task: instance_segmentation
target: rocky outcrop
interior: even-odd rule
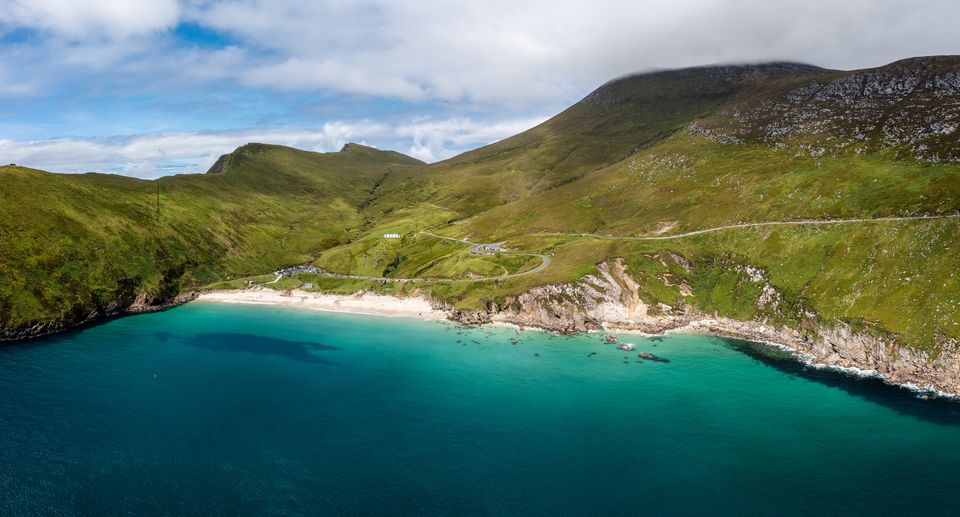
[[[790,349],[809,364],[843,368],[854,368],[878,375],[892,383],[960,395],[960,346],[954,341],[944,341],[936,351],[921,350],[898,343],[895,337],[867,330],[855,330],[845,322],[835,322],[828,325],[817,321],[812,313],[796,328],[770,323],[769,319],[742,321],[706,314],[688,305],[682,307],[650,306],[642,300],[639,285],[628,273],[623,261],[616,259],[598,264],[596,274],[586,276],[576,283],[538,287],[499,303],[490,302],[483,311],[452,311],[451,318],[465,324],[500,322],[564,333],[571,333],[595,330],[634,331],[655,334],[681,330],[770,343]],[[775,307],[781,296],[768,283],[762,289],[758,306]],[[742,265],[740,273],[752,281],[763,282],[766,278],[761,270]]]
[[[220,156],[212,166],[207,170],[206,174],[217,175],[225,173],[229,162],[232,157],[232,154],[225,154]]]
[[[115,301],[99,306],[95,309],[86,311],[80,310],[76,311],[69,317],[53,321],[34,322],[12,327],[0,327],[0,342],[7,341],[16,341],[46,336],[89,325],[109,318],[123,315],[159,311],[183,304],[196,298],[198,294],[194,292],[180,293],[168,298],[160,299],[153,298],[142,292],[130,298]]]
[[[505,303],[489,302],[483,311],[454,311],[451,318],[466,324],[480,324],[494,322],[505,322],[527,327],[534,327],[566,334],[601,329],[604,325],[644,320],[648,315],[648,307],[639,297],[639,287],[632,278],[625,274],[626,267],[620,259],[597,265],[597,274],[584,276],[579,282],[572,284],[546,285],[534,288],[516,297],[507,299]]]
[[[960,397],[960,346],[955,342],[942,343],[937,351],[921,350],[897,343],[895,338],[876,335],[869,332],[855,331],[847,323],[837,322],[829,326],[808,322],[800,330],[783,326],[771,326],[755,321],[744,322],[721,318],[694,319],[678,329],[700,331],[722,336],[772,343],[794,351],[810,365],[855,369],[869,375],[877,375],[890,383],[923,389],[930,389]]]
[[[960,56],[935,56],[900,61],[880,68],[817,75],[760,100],[752,99],[724,109],[715,116],[692,124],[690,130],[718,142],[732,144],[754,141],[795,148],[802,154],[814,156],[847,152],[857,154],[892,148],[901,156],[933,163],[960,163],[960,100]]]

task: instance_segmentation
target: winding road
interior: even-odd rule
[[[425,278],[411,278],[379,277],[360,275],[339,274],[327,272],[322,274],[329,277],[338,278],[370,280],[383,282],[418,283],[465,283],[502,280],[535,274],[547,268],[551,264],[551,260],[547,255],[532,253],[512,253],[506,252],[502,255],[536,257],[541,259],[541,264],[529,270],[516,273],[510,273],[497,276],[459,279]],[[486,244],[472,242],[465,240],[442,236],[427,231],[423,231],[419,233],[436,238],[470,246],[474,249],[478,249]]]
[[[606,236],[590,233],[577,233],[564,235],[612,240],[639,241],[648,241],[671,240],[683,238],[715,232],[730,229],[737,229],[770,226],[807,225],[815,226],[860,223],[910,221],[960,218],[960,214],[946,214],[944,215],[935,215],[892,217],[819,220],[775,221],[770,222],[746,223],[727,225],[672,235],[662,236],[629,237],[617,236]]]
[[[726,225],[678,234],[670,235],[633,237],[603,235],[588,233],[556,234],[568,236],[627,241],[662,241],[679,239],[731,229],[740,229],[773,226],[812,226],[884,222],[895,222],[960,218],[960,213],[954,214],[893,217],[818,220],[775,221]],[[512,253],[506,252],[502,255],[536,257],[542,260],[540,265],[527,271],[487,277],[455,279],[406,278],[379,277],[330,273],[324,273],[327,277],[370,280],[385,282],[452,283],[463,283],[505,280],[539,273],[551,265],[551,259],[546,255],[534,253]],[[473,250],[479,250],[484,246],[493,245],[498,246],[503,243],[484,244],[440,235],[427,231],[420,231],[421,234],[448,241],[471,246]],[[269,283],[275,283],[280,279],[279,275],[274,281]]]

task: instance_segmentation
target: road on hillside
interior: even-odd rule
[[[671,235],[630,237],[626,236],[614,236],[589,233],[555,234],[568,236],[627,241],[661,241],[678,239],[731,229],[740,229],[771,226],[810,226],[884,222],[895,222],[960,218],[960,214],[914,216],[817,220],[776,221],[766,222],[732,224]],[[538,257],[542,263],[536,267],[526,271],[497,276],[460,279],[396,278],[324,273],[327,276],[337,278],[360,279],[387,282],[450,283],[496,281],[536,274],[550,266],[551,260],[547,255],[532,253],[512,253],[504,252],[503,255]],[[498,249],[503,242],[486,244],[439,235],[428,231],[422,231],[421,234],[448,241],[471,246],[473,250],[480,250],[485,246],[492,246]]]
[[[529,270],[521,272],[488,277],[453,279],[409,278],[381,277],[358,275],[340,274],[327,272],[321,273],[328,277],[339,278],[370,280],[383,282],[418,283],[465,283],[503,280],[535,274],[547,268],[552,263],[547,255],[532,253],[518,253],[500,252],[504,255],[536,257],[542,261],[539,265]],[[501,243],[484,244],[473,243],[467,240],[451,238],[423,231],[422,234],[436,238],[471,246],[471,250],[477,250],[485,246],[496,246],[498,250]]]
[[[590,233],[584,233],[564,234],[570,236],[587,237],[610,240],[643,241],[673,240],[730,229],[737,229],[770,226],[803,225],[829,225],[859,223],[928,220],[960,218],[960,214],[948,214],[944,215],[935,215],[892,217],[819,220],[778,221],[768,222],[734,224],[699,230],[679,234],[663,236],[648,236],[634,237],[601,235]]]

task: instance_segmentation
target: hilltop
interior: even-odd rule
[[[693,126],[695,131],[714,140],[733,143],[760,142],[768,144],[800,146],[812,154],[860,154],[885,151],[933,163],[960,163],[960,150],[957,145],[957,130],[960,125],[960,103],[956,100],[960,92],[960,56],[937,56],[903,60],[881,67],[851,72],[833,72],[789,81],[730,106]]]
[[[45,333],[121,311],[166,305],[180,293],[217,280],[272,271],[282,266],[311,260],[311,252],[342,243],[344,226],[361,224],[360,206],[366,203],[376,185],[392,172],[423,164],[401,154],[357,146],[339,153],[315,153],[274,145],[248,144],[220,159],[210,174],[182,175],[151,181],[101,174],[55,174],[18,167],[0,167],[0,270],[0,336],[15,337]]]
[[[960,58],[940,56],[906,60],[867,70],[841,71],[794,63],[716,66],[653,72],[614,79],[542,125],[499,142],[429,166],[401,154],[350,144],[338,153],[314,153],[260,144],[246,145],[219,159],[207,174],[165,178],[156,183],[104,175],[57,175],[18,168],[0,168],[1,273],[12,280],[0,287],[0,324],[12,338],[61,327],[140,304],[161,306],[179,294],[203,288],[239,288],[277,278],[263,275],[284,266],[307,264],[328,274],[307,271],[282,278],[267,287],[285,289],[311,284],[312,289],[347,293],[362,290],[427,297],[468,323],[498,320],[574,332],[610,325],[658,331],[708,319],[724,322],[722,331],[767,339],[782,335],[823,362],[878,369],[899,380],[960,390],[956,369],[960,331],[960,260],[956,254],[960,200]],[[509,252],[485,254],[475,243],[503,243]]]

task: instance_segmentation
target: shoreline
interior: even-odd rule
[[[203,302],[251,305],[264,305],[299,308],[327,312],[333,312],[386,317],[409,317],[433,321],[441,321],[448,320],[448,313],[435,307],[425,298],[403,298],[372,293],[362,293],[351,295],[338,295],[298,290],[292,290],[288,296],[274,290],[259,288],[243,290],[211,291],[199,294],[194,301]]]
[[[193,301],[212,303],[277,306],[331,312],[384,317],[414,318],[427,321],[450,321],[466,324],[456,319],[453,311],[441,308],[422,297],[398,297],[365,292],[351,295],[339,295],[296,290],[285,296],[277,291],[261,288],[242,290],[213,291],[201,293]],[[889,385],[908,390],[918,394],[958,400],[958,396],[929,385],[925,386],[910,382],[896,382],[877,370],[857,367],[852,365],[823,362],[806,347],[790,345],[791,337],[756,322],[745,322],[712,318],[704,318],[682,322],[673,321],[653,333],[636,328],[625,328],[614,323],[604,324],[602,329],[586,331],[601,333],[607,332],[652,337],[673,334],[694,334],[749,341],[789,352],[801,363],[810,368],[825,369],[860,378],[877,378]],[[497,319],[480,324],[517,329],[523,331],[532,330],[550,332],[554,330]],[[781,335],[777,340],[771,333]]]
[[[886,385],[903,389],[919,395],[931,396],[937,398],[960,401],[960,395],[940,390],[930,385],[919,385],[914,383],[893,381],[878,370],[860,368],[855,366],[818,362],[817,355],[779,341],[774,341],[760,334],[746,335],[743,330],[723,330],[722,323],[717,320],[708,318],[701,320],[696,320],[683,325],[652,333],[637,329],[624,329],[615,327],[586,331],[590,333],[606,334],[611,333],[647,337],[660,337],[674,334],[707,336],[751,342],[778,349],[791,354],[797,362],[807,367],[819,370],[825,370],[860,379],[878,379]],[[748,322],[736,322],[743,326],[752,325]]]
[[[790,353],[797,361],[807,367],[819,370],[826,370],[861,379],[878,379],[887,385],[907,390],[918,395],[960,401],[960,395],[940,390],[930,385],[920,385],[910,382],[895,382],[878,370],[862,368],[855,366],[817,361],[818,355],[783,342],[772,339],[767,335],[771,330],[761,325],[762,330],[754,330],[752,335],[742,327],[753,327],[757,323],[735,321],[739,328],[735,330],[725,325],[726,322],[711,318],[706,318],[701,320],[694,320],[680,326],[669,328],[657,333],[651,333],[636,329],[619,329],[613,328],[588,332],[616,332],[627,335],[635,335],[647,337],[665,336],[671,334],[700,335],[745,341],[760,344]]]

